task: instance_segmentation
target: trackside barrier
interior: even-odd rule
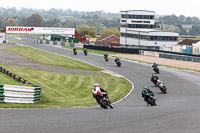
[[[160,58],[165,58],[179,60],[187,61],[200,62],[200,57],[191,56],[187,55],[179,55],[167,53],[164,53],[160,52],[159,55]]]
[[[4,85],[0,84],[0,102],[7,103],[35,103],[40,101],[41,99],[41,89],[42,87],[34,85],[21,77],[20,77],[13,73],[0,66],[0,72],[7,75],[21,83],[26,84],[30,84],[37,87],[16,86],[12,85]]]
[[[4,85],[0,84],[0,102],[3,103],[36,103],[40,101],[41,97],[41,87],[32,87],[20,86],[8,85]]]

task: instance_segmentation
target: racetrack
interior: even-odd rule
[[[75,59],[82,60],[118,73],[124,76],[133,82],[135,87],[132,93],[127,98],[116,104],[113,110],[109,109],[105,110],[99,107],[73,108],[58,108],[36,109],[0,109],[0,127],[2,133],[33,133],[39,133],[43,132],[54,133],[118,133],[144,133],[148,132],[153,133],[186,133],[191,132],[198,133],[200,129],[200,103],[199,105],[200,100],[199,96],[200,92],[200,73],[173,69],[162,67],[160,69],[161,74],[158,75],[162,81],[166,83],[168,90],[167,94],[162,94],[158,88],[153,86],[153,83],[149,80],[153,71],[152,70],[151,65],[139,63],[131,61],[122,61],[122,67],[118,68],[111,57],[107,63],[103,58],[103,56],[99,56],[89,53],[88,56],[84,56],[82,52],[78,51],[78,55],[74,56],[72,50],[63,49],[46,45],[25,42],[11,38],[9,38],[10,41],[15,42],[62,55],[70,57]],[[154,93],[157,100],[157,106],[153,107],[147,106],[141,96],[142,89],[144,85],[151,87],[150,88]]]

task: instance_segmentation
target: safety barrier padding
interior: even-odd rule
[[[0,102],[3,103],[36,103],[40,101],[41,99],[41,87],[32,87],[20,86],[10,85],[6,85],[0,84]]]

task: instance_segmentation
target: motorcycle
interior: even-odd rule
[[[158,67],[154,67],[153,69],[158,75],[159,73],[159,68]]]
[[[108,63],[108,56],[104,56],[104,58]]]
[[[158,86],[158,82],[156,82],[160,79],[157,77],[151,77],[151,81],[153,82],[155,86]]]
[[[164,84],[161,80],[157,80],[157,82],[158,86],[161,91],[161,92],[166,93],[167,89],[165,83]]]
[[[72,50],[74,51],[74,55],[78,54],[77,53],[77,50]]]
[[[121,67],[121,62],[120,61],[116,61],[117,66],[120,67]]]
[[[87,52],[88,54],[87,50],[84,50],[85,57],[86,55],[87,57]]]
[[[112,110],[114,108],[112,104],[108,101],[109,100],[104,97],[104,96],[106,92],[101,92],[98,86],[97,88],[96,86],[95,91],[93,91],[93,97],[95,97],[97,102],[100,106],[102,108],[107,109],[109,106]]]
[[[149,93],[145,93],[144,96],[145,99],[148,99],[144,101],[148,102],[146,103],[149,104],[152,106],[156,106],[157,105],[155,101],[156,101],[156,100],[153,95]]]

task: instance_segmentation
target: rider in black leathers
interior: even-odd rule
[[[158,79],[160,78],[156,75],[152,74],[151,81],[152,81],[152,83],[155,78]]]
[[[153,97],[154,95],[154,94],[146,85],[143,89],[142,93],[142,97],[144,97],[144,101],[145,101],[149,100],[147,98],[149,97],[145,97],[145,94],[148,93],[152,95]],[[148,103],[147,104],[148,106]]]
[[[86,48],[84,48],[84,54],[86,55],[88,52]]]
[[[76,50],[77,52],[77,48],[75,46],[73,49],[74,54],[75,52]]]
[[[121,60],[117,57],[115,59],[115,63],[116,63]]]
[[[158,63],[157,65],[154,61],[154,65],[153,63],[152,68],[158,67]]]

